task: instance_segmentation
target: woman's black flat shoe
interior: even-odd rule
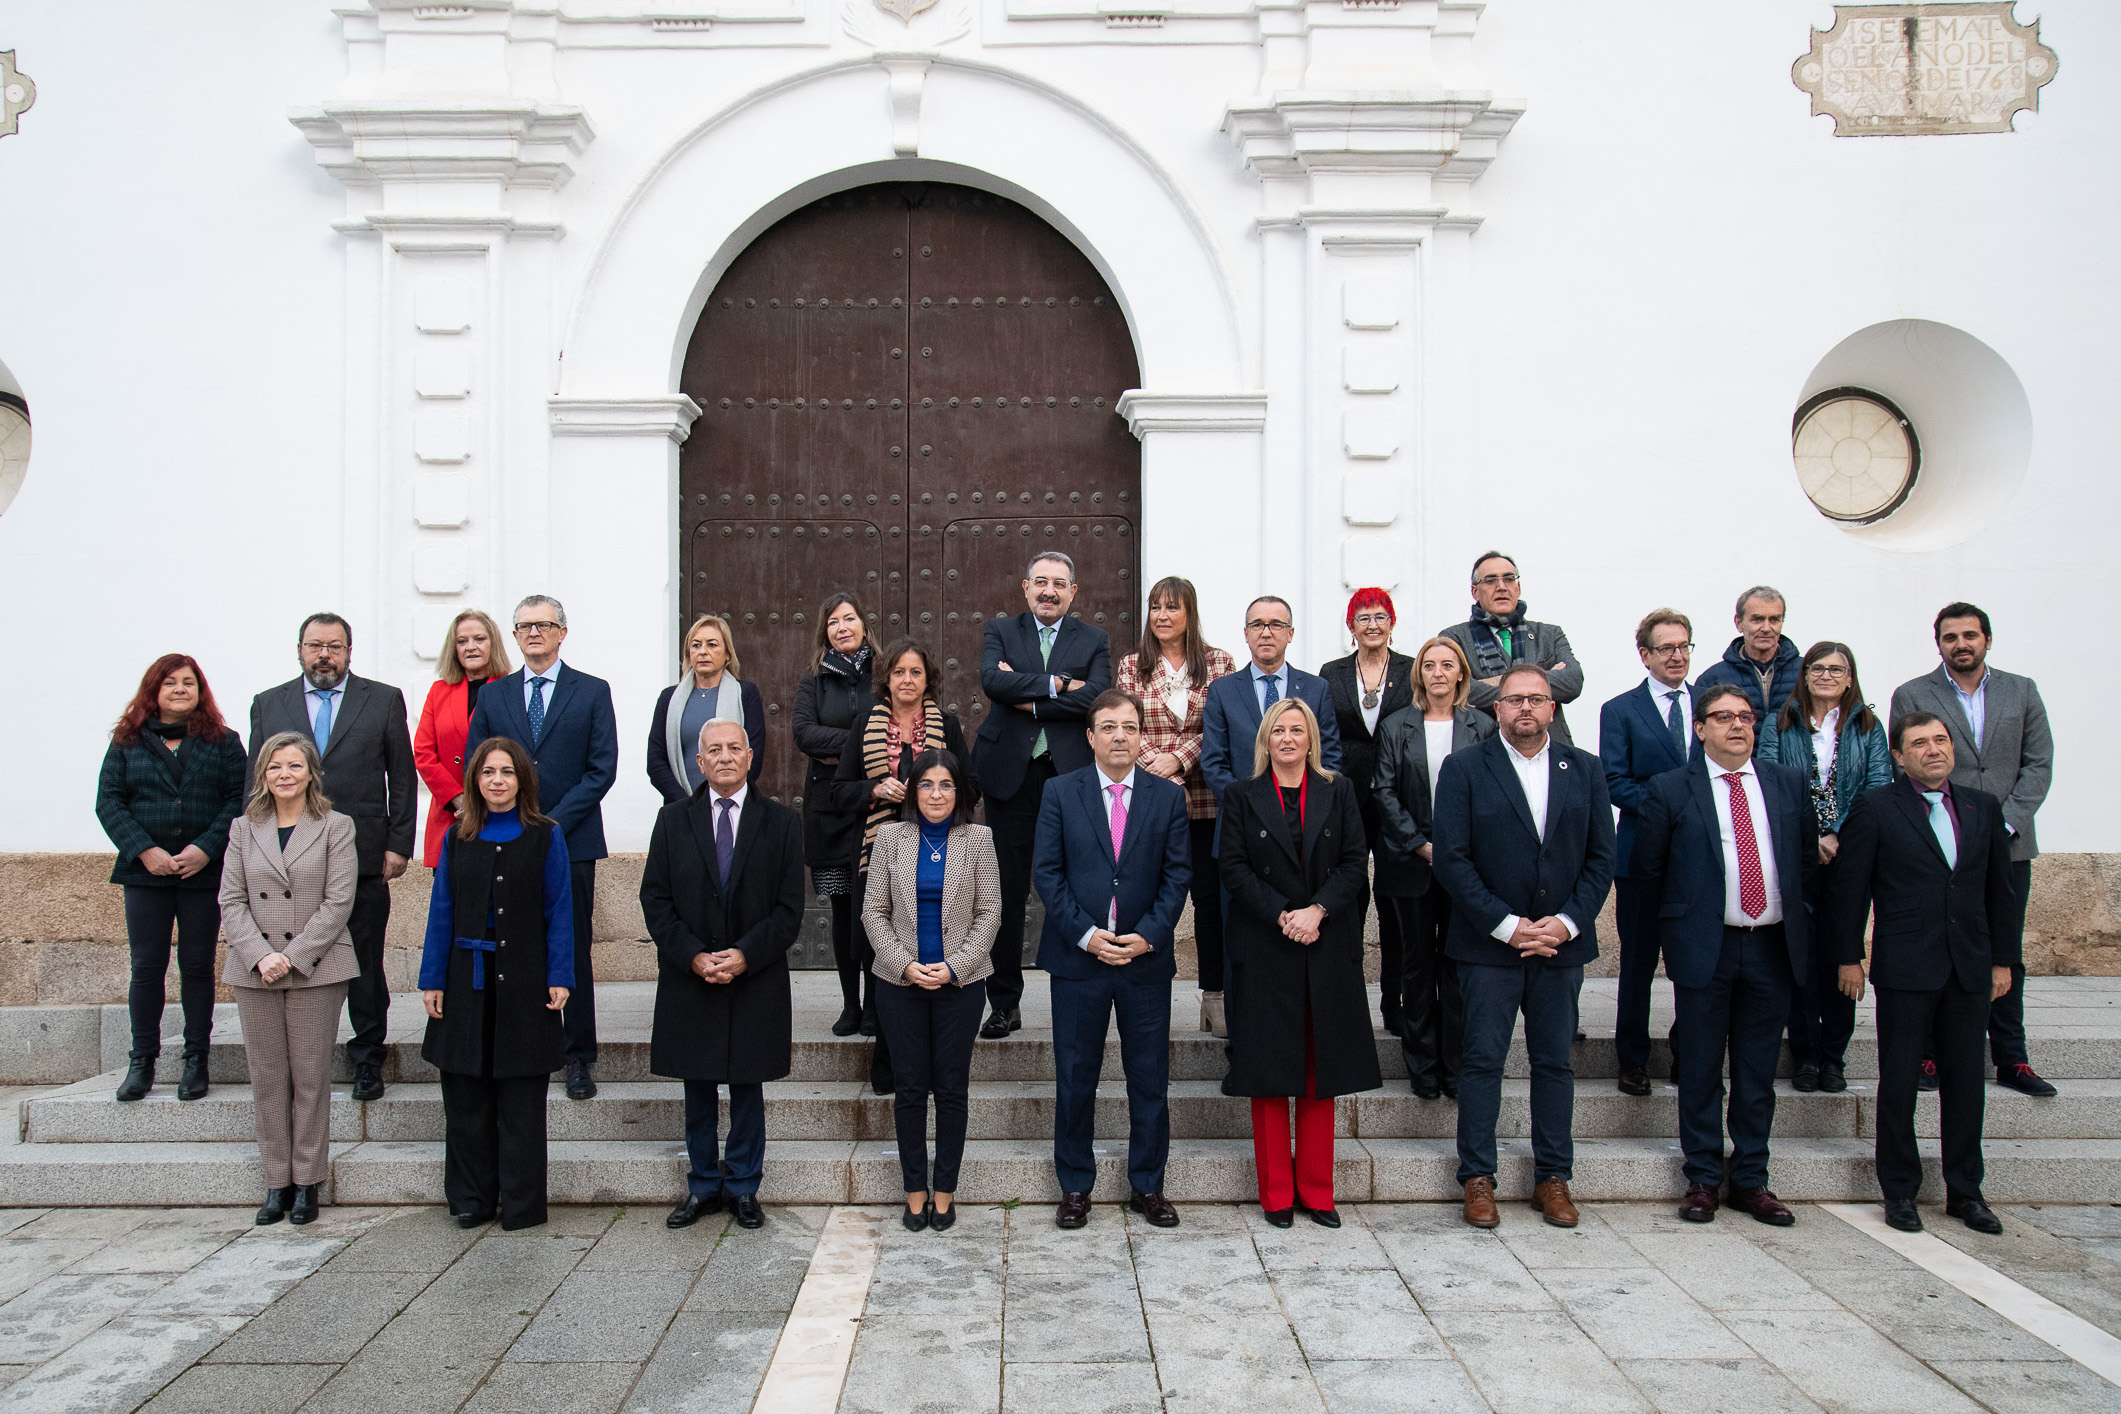
[[[831,1033],[837,1037],[846,1037],[855,1033],[861,1025],[861,1014],[858,1008],[850,1007],[844,1009],[831,1027]]]
[[[1263,1210],[1263,1216],[1270,1225],[1280,1229],[1292,1228],[1294,1215],[1292,1207],[1276,1210]]]
[[[455,1220],[460,1229],[470,1229],[484,1225],[492,1221],[493,1215],[490,1211],[480,1210],[455,1215]]]
[[[902,1210],[901,1216],[903,1225],[907,1230],[916,1232],[924,1230],[929,1227],[932,1199],[928,1205],[917,1211],[909,1207]]]
[[[953,1226],[956,1220],[957,1211],[954,1202],[949,1209],[938,1209],[931,1197],[928,1205],[927,1216],[928,1225],[931,1230],[939,1232],[946,1231]]]
[[[145,1097],[152,1088],[155,1058],[132,1058],[125,1077],[115,1093],[115,1099],[121,1102],[137,1101]]]
[[[1306,1213],[1315,1224],[1331,1229],[1338,1229],[1343,1225],[1335,1208],[1324,1209],[1305,1208]]]
[[[318,1184],[298,1185],[293,1191],[294,1195],[289,1213],[289,1223],[299,1226],[312,1222],[318,1217]]]
[[[179,1101],[194,1101],[205,1097],[209,1089],[207,1058],[203,1055],[186,1055],[183,1060],[177,1094]]]
[[[261,1226],[276,1224],[286,1217],[295,1197],[296,1191],[293,1185],[282,1188],[269,1189],[263,1205],[256,1211],[255,1224]]]

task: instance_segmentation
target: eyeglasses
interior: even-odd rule
[[[345,651],[345,645],[337,642],[327,642],[305,641],[299,645],[302,650],[313,653],[335,653]]]
[[[1750,711],[1725,711],[1711,711],[1705,714],[1705,720],[1712,722],[1719,726],[1727,726],[1734,723],[1751,726],[1759,722],[1759,715]]]
[[[1066,578],[1052,578],[1044,576],[1040,576],[1028,580],[1032,588],[1041,590],[1048,589],[1064,590],[1070,587],[1072,581]]]
[[[955,783],[951,781],[936,781],[924,780],[917,783],[916,789],[919,793],[939,795],[946,794],[954,794],[957,788]]]
[[[1394,621],[1392,616],[1384,613],[1366,613],[1355,616],[1352,620],[1352,625],[1357,627],[1376,626],[1383,627],[1392,625]]]
[[[519,634],[535,636],[548,632],[560,630],[562,626],[555,621],[539,621],[535,622],[519,622],[514,625],[514,631]]]
[[[1491,589],[1501,585],[1514,586],[1519,583],[1519,576],[1513,572],[1503,574],[1492,574],[1478,578],[1473,582],[1479,587]]]
[[[1651,656],[1672,657],[1682,656],[1690,653],[1696,645],[1690,641],[1679,644],[1652,646],[1642,650]]]
[[[1274,620],[1251,620],[1246,623],[1245,628],[1247,632],[1271,631],[1286,631],[1292,629],[1293,625],[1287,621],[1278,619]]]
[[[1810,676],[1829,679],[1838,679],[1848,676],[1849,671],[1846,667],[1814,664],[1806,670]]]
[[[1552,703],[1554,699],[1549,695],[1513,695],[1500,697],[1499,703],[1514,710],[1530,707],[1538,707]]]

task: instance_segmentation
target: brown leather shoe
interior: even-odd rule
[[[1794,1215],[1767,1187],[1741,1188],[1733,1186],[1725,1199],[1726,1206],[1746,1213],[1762,1223],[1778,1226],[1792,1226],[1795,1221]]]
[[[1146,1193],[1134,1191],[1130,1199],[1130,1209],[1143,1216],[1150,1225],[1161,1228],[1173,1228],[1180,1225],[1180,1217],[1175,1207],[1162,1192]]]
[[[1463,1217],[1465,1222],[1478,1228],[1492,1229],[1498,1226],[1500,1221],[1494,1198],[1494,1182],[1492,1177],[1477,1176],[1467,1180],[1464,1186]]]
[[[1681,1219],[1695,1223],[1709,1223],[1714,1221],[1718,1204],[1718,1188],[1716,1184],[1698,1182],[1690,1183],[1679,1207],[1678,1214]]]
[[[1565,1228],[1575,1228],[1579,1221],[1579,1213],[1571,1201],[1566,1180],[1551,1178],[1538,1184],[1533,1193],[1532,1206],[1540,1210],[1549,1225]]]
[[[1083,1228],[1087,1224],[1090,1207],[1090,1196],[1087,1192],[1079,1193],[1064,1193],[1056,1211],[1056,1224],[1059,1228],[1072,1230]]]

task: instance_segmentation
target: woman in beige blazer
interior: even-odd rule
[[[970,1059],[993,966],[989,952],[1001,922],[998,864],[989,828],[970,823],[974,794],[956,753],[930,748],[914,759],[908,777],[912,786],[904,821],[879,827],[868,863],[863,924],[874,953],[878,1020],[895,1069],[894,1115],[907,1207],[901,1218],[908,1230],[944,1230],[955,1224],[954,1195],[967,1129]],[[932,1193],[926,1139],[929,1095],[934,1097],[936,1137]]]
[[[253,1094],[256,1129],[268,1190],[255,1222],[265,1226],[286,1217],[297,1226],[314,1220],[328,1161],[331,1063],[341,1006],[359,967],[347,927],[357,876],[354,822],[332,810],[322,789],[319,759],[309,736],[289,731],[272,737],[260,748],[259,766],[244,817],[231,828],[219,899],[228,955],[222,979],[235,989]]]

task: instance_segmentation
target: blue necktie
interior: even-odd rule
[[[1684,761],[1689,753],[1686,728],[1680,705],[1681,696],[1678,691],[1672,690],[1669,695],[1669,708],[1667,722],[1676,749]]]
[[[313,726],[313,736],[320,759],[327,750],[332,726],[334,691],[318,691],[313,694],[319,699],[319,706]]]
[[[720,882],[727,885],[733,858],[734,842],[733,811],[736,803],[730,798],[719,798],[716,802],[719,812],[715,835],[717,863]]]
[[[1278,684],[1278,675],[1267,675],[1262,678],[1263,688],[1263,700],[1262,711],[1271,706],[1281,699]]]
[[[528,710],[532,741],[531,745],[535,748],[541,735],[545,717],[545,704],[543,694],[546,680],[540,676],[532,679],[532,695]]]
[[[1945,808],[1941,791],[1922,791],[1923,798],[1928,802],[1930,826],[1949,866],[1956,868],[1957,856],[1957,842],[1954,828]]]

